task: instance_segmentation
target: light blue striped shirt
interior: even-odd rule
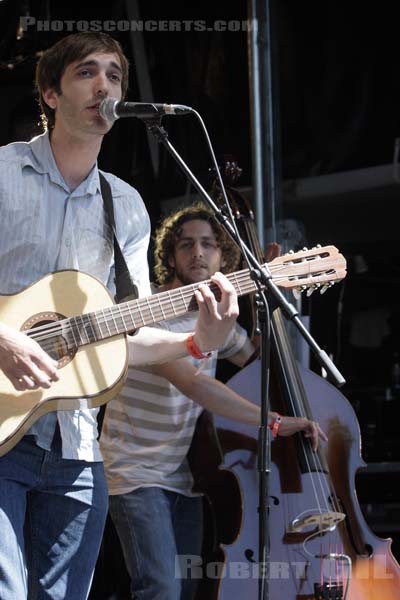
[[[113,241],[108,221],[105,216],[97,164],[85,179],[72,193],[57,167],[52,151],[48,134],[43,134],[28,142],[19,142],[0,148],[0,294],[11,294],[19,291],[48,273],[64,269],[76,269],[95,275],[114,293]],[[117,236],[132,276],[141,296],[150,295],[147,253],[150,231],[150,219],[140,195],[129,185],[113,175],[104,173],[112,188]],[[74,411],[62,411],[41,417],[29,432],[35,435],[40,446],[49,450],[57,418],[60,426],[63,457],[93,461],[102,460],[97,440],[97,409],[83,409]]]

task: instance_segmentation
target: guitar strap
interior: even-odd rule
[[[115,299],[118,304],[125,299],[133,299],[138,298],[138,292],[137,287],[132,281],[126,261],[123,254],[116,235],[116,231],[114,213],[113,199],[110,185],[103,175],[99,171],[100,186],[104,204],[104,209],[109,221],[113,233],[114,253],[115,275],[115,282],[116,292]],[[99,436],[101,432],[106,406],[102,405],[97,416]]]
[[[136,286],[132,281],[126,261],[124,257],[117,238],[116,232],[112,194],[110,185],[104,176],[99,172],[101,192],[103,199],[105,212],[108,216],[109,222],[113,232],[114,252],[115,274],[115,282],[116,292],[115,299],[118,304],[126,299],[134,299],[138,297],[138,291]]]

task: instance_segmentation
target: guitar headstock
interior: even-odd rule
[[[346,260],[336,247],[332,246],[328,246],[322,247],[318,246],[311,249],[304,248],[303,250],[296,252],[291,251],[287,254],[278,257],[268,263],[274,282],[280,287],[292,289],[295,294],[307,290],[307,295],[311,295],[314,290],[319,290],[322,294],[335,283],[343,279],[346,275]]]

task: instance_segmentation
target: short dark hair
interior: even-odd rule
[[[239,262],[240,254],[239,249],[222,227],[217,222],[212,212],[203,203],[199,202],[189,207],[183,208],[173,213],[164,219],[156,232],[154,239],[155,243],[155,250],[154,250],[155,262],[154,271],[158,284],[163,285],[172,281],[176,270],[169,264],[169,259],[174,253],[175,245],[181,234],[183,224],[189,221],[196,220],[202,220],[208,222],[212,228],[222,255],[224,266],[220,269],[225,273],[229,273],[235,270]]]
[[[41,117],[43,126],[45,130],[53,128],[55,123],[55,111],[48,106],[43,98],[43,92],[49,89],[54,89],[57,94],[61,94],[61,79],[68,65],[76,61],[83,59],[90,54],[97,52],[104,53],[114,53],[118,55],[121,64],[122,74],[121,86],[122,90],[122,99],[125,95],[128,87],[129,64],[118,41],[106,33],[98,32],[80,32],[66,36],[45,51],[38,62],[36,69],[36,85],[39,95],[39,101],[42,113]]]

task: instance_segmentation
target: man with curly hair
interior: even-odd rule
[[[259,407],[248,401],[214,378],[217,357],[225,358],[242,367],[255,351],[245,331],[236,323],[223,348],[206,356],[193,352],[192,357],[146,368],[130,368],[127,383],[122,393],[107,406],[101,442],[110,494],[110,512],[119,537],[130,577],[133,597],[142,600],[190,600],[195,594],[196,580],[179,577],[179,555],[201,556],[203,526],[202,497],[192,491],[193,483],[187,456],[197,421],[204,408],[226,417],[246,423],[258,425],[260,416]],[[197,205],[178,211],[165,219],[155,237],[155,272],[160,286],[156,291],[173,290],[208,279],[217,271],[230,272],[236,268],[239,257],[238,250],[204,206]],[[313,448],[317,447],[319,436],[324,437],[317,424],[304,419],[282,417],[278,434],[286,436],[302,430],[312,440]],[[193,326],[193,313],[161,324],[169,331],[190,332]],[[270,424],[277,418],[276,412],[269,415]]]
[[[211,229],[217,245],[221,254],[221,271],[226,274],[234,271],[238,266],[240,257],[240,253],[238,248],[228,235],[219,225],[208,208],[200,202],[190,207],[182,209],[172,214],[164,220],[155,238],[155,247],[154,251],[155,261],[154,269],[156,278],[159,284],[163,286],[171,283],[175,278],[179,279],[182,285],[199,281],[196,275],[189,280],[181,279],[181,274],[176,271],[176,266],[171,259],[175,252],[175,247],[178,240],[182,234],[182,228],[184,224],[193,221],[202,221],[210,226],[204,229]]]

